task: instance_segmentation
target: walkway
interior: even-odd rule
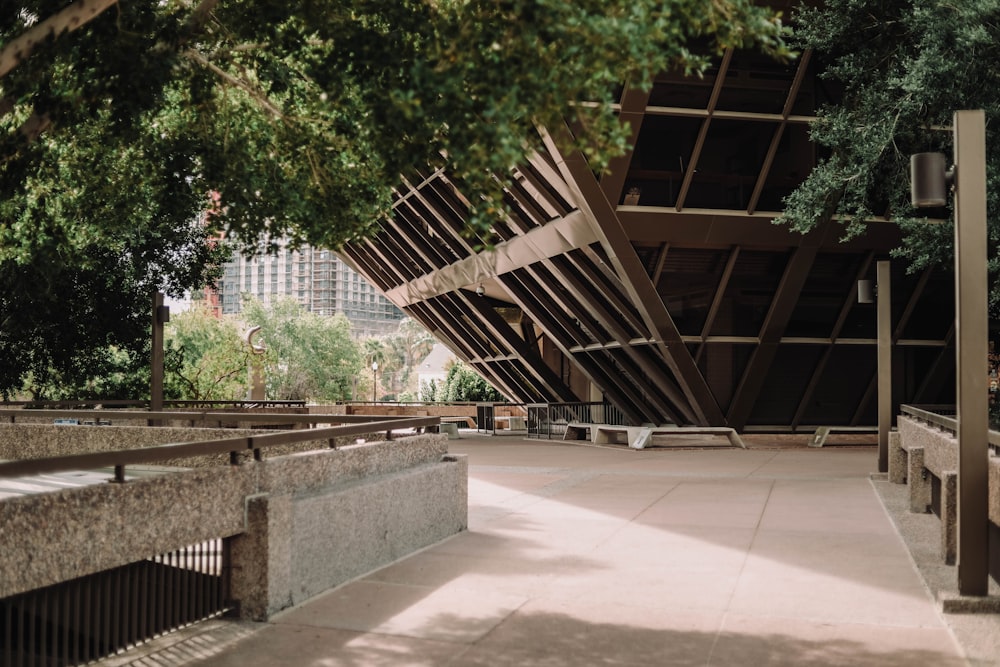
[[[992,659],[967,661],[926,589],[868,477],[875,462],[874,448],[773,448],[640,451],[469,435],[451,442],[453,451],[470,455],[470,530],[279,615],[270,624],[215,622],[178,636],[132,665],[361,667],[415,665],[459,667],[483,666],[804,665],[992,665]]]

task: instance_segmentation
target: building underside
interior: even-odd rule
[[[901,240],[897,227],[873,220],[862,235],[842,243],[843,227],[834,221],[803,236],[773,222],[783,198],[803,180],[819,157],[807,134],[817,106],[836,97],[816,75],[817,59],[807,52],[795,63],[783,66],[752,53],[728,52],[702,80],[663,74],[650,91],[623,89],[619,113],[632,129],[634,150],[614,162],[606,176],[596,177],[580,154],[562,154],[552,140],[515,171],[515,183],[506,194],[512,215],[494,227],[491,240],[464,237],[470,194],[441,170],[404,179],[391,217],[373,239],[344,247],[341,253],[394,303],[426,327],[512,401],[530,403],[606,401],[622,411],[630,423],[726,425],[739,429],[809,430],[818,426],[873,426],[876,422],[876,326],[874,305],[857,303],[857,280],[875,278],[875,267]],[[940,270],[909,274],[902,262],[892,262],[894,403],[948,403],[954,395],[953,286],[951,275]]]

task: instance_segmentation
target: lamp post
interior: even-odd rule
[[[153,296],[152,306],[150,403],[149,408],[151,412],[159,412],[163,410],[164,392],[163,386],[164,378],[164,324],[169,322],[169,306],[164,305],[164,294],[158,291]],[[161,420],[149,420],[149,426],[157,426],[161,424]]]
[[[954,112],[954,170],[951,174],[955,195],[954,239],[956,300],[956,436],[958,443],[957,506],[957,560],[958,590],[961,595],[984,596],[988,594],[989,562],[988,501],[988,356],[985,113],[981,110]],[[949,175],[945,170],[944,155],[923,153],[911,157],[912,202],[914,206],[931,207],[944,205]]]
[[[371,366],[373,375],[373,403],[377,402],[376,401],[377,393],[377,378],[378,362],[374,359]]]

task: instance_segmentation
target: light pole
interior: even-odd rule
[[[377,402],[376,401],[377,391],[377,378],[378,362],[374,359],[371,366],[373,375],[373,403]]]
[[[950,175],[954,185],[955,200],[956,376],[956,438],[958,442],[957,511],[957,557],[958,587],[960,595],[983,596],[988,594],[989,545],[988,530],[988,356],[985,113],[981,110],[954,112],[954,170]],[[912,202],[914,206],[931,207],[944,205],[947,197],[947,177],[944,154],[922,153],[911,157]]]

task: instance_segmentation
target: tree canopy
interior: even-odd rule
[[[952,157],[952,112],[963,109],[984,109],[987,117],[988,213],[993,283],[990,306],[997,315],[999,299],[997,243],[1000,232],[1000,146],[992,131],[1000,118],[1000,71],[994,65],[1000,55],[1000,5],[989,0],[967,0],[957,3],[931,3],[914,0],[891,0],[875,3],[852,0],[826,0],[821,6],[799,11],[794,35],[799,46],[814,49],[827,64],[824,76],[843,88],[843,102],[821,109],[811,138],[830,153],[787,200],[785,214],[778,220],[804,232],[834,215],[845,223],[845,236],[860,234],[866,221],[882,216],[904,228],[904,243],[896,252],[915,268],[951,264],[953,244],[952,208],[924,211],[910,207],[909,160],[911,153],[938,151]]]
[[[266,397],[271,400],[287,400],[340,401],[353,399],[358,378],[364,378],[365,360],[358,346],[351,337],[349,321],[341,314],[332,317],[319,315],[306,311],[292,298],[280,299],[266,306],[254,298],[248,297],[244,302],[242,311],[248,325],[261,327],[259,338],[264,344],[263,365]]]
[[[219,229],[255,248],[281,236],[332,248],[369,233],[388,210],[401,173],[443,167],[483,197],[473,202],[479,224],[486,225],[501,205],[503,178],[531,146],[537,127],[571,123],[575,142],[598,169],[623,149],[626,135],[611,106],[619,83],[648,86],[654,74],[675,65],[697,71],[708,62],[686,47],[695,37],[716,47],[757,45],[776,54],[785,53],[780,18],[749,0],[576,0],[396,0],[392,2],[295,0],[18,0],[0,3],[0,276],[13,276],[26,267],[43,279],[19,298],[0,299],[0,356],[18,360],[0,376],[0,391],[9,392],[26,372],[80,365],[57,354],[60,349],[82,352],[99,343],[44,326],[61,315],[55,304],[81,272],[94,272],[110,284],[95,286],[90,294],[113,314],[116,303],[133,305],[128,321],[140,321],[152,289],[175,294],[211,282],[223,249],[209,241]],[[141,338],[91,318],[92,337],[130,338],[129,349],[140,350]],[[21,354],[15,344],[52,348],[36,356]],[[21,302],[33,302],[40,289],[46,308],[36,313]]]
[[[522,0],[436,1],[196,0],[63,1],[25,0],[5,4],[0,17],[0,68],[7,178],[0,257],[27,257],[43,239],[54,238],[65,252],[96,238],[113,241],[140,227],[131,211],[139,201],[176,222],[192,218],[209,190],[219,194],[214,220],[250,240],[287,232],[318,246],[335,247],[366,232],[388,211],[392,189],[407,170],[443,165],[487,194],[498,189],[490,174],[504,175],[522,156],[537,124],[556,125],[568,118],[579,131],[579,144],[599,167],[623,147],[624,135],[612,111],[613,91],[624,80],[647,86],[655,73],[677,64],[696,70],[707,63],[687,50],[687,40],[707,35],[719,46],[757,43],[780,52],[781,21],[747,0],[602,1]],[[82,27],[70,34],[44,33],[45,24],[73,11]],[[114,147],[105,164],[92,168],[93,159]],[[31,30],[44,32],[42,43],[26,39]]]

